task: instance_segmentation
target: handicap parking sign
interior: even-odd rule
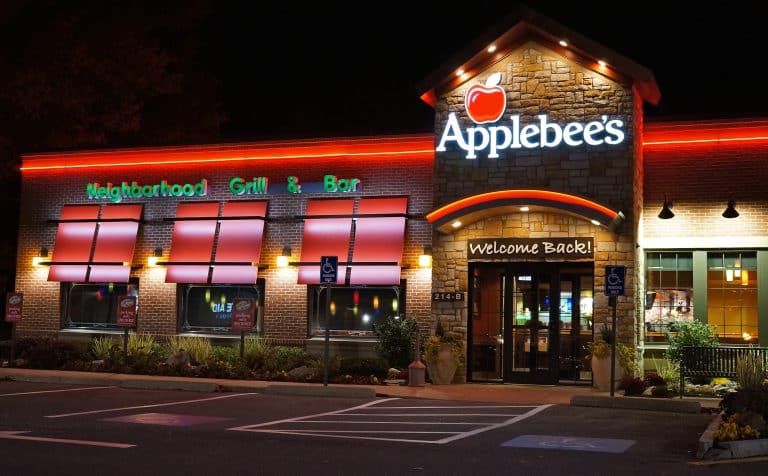
[[[338,273],[338,256],[321,256],[320,273],[320,281],[323,283],[328,283],[333,284],[337,283]]]
[[[605,296],[621,296],[625,295],[625,282],[626,266],[605,266]]]

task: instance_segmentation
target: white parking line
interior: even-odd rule
[[[117,388],[114,386],[98,386],[96,387],[88,387],[68,389],[52,390],[26,392],[9,393],[7,394],[0,394],[0,397],[14,396],[23,395],[28,395],[49,393],[66,392],[79,391],[99,389],[112,388]]]
[[[52,415],[46,416],[46,418],[59,418],[84,415],[118,411],[151,408],[167,406],[179,405],[230,398],[248,395],[259,395],[256,393],[238,393],[234,394],[214,397],[209,398],[189,400],[156,404],[136,406],[115,408],[97,410],[71,413]]]
[[[355,407],[329,412],[232,428],[229,430],[290,435],[295,435],[328,438],[346,438],[410,443],[445,444],[516,423],[536,414],[554,405],[501,406],[497,405],[477,406],[473,405],[451,406],[379,406],[398,398],[390,398],[371,402]],[[437,430],[411,430],[405,429],[389,430],[363,429],[359,430],[349,429],[335,429],[333,425],[343,427],[347,425],[370,425],[374,428],[379,425],[395,425],[408,426],[419,425]],[[422,417],[439,416],[446,418],[487,417],[508,417],[499,423],[470,421],[433,421]],[[387,411],[401,411],[405,409],[421,410],[430,409],[475,409],[474,413],[406,413],[387,413]],[[392,416],[401,417],[421,417],[416,421],[412,420],[368,421],[361,419],[317,419],[334,416],[343,417],[375,416],[380,418]],[[514,408],[526,408],[531,410],[523,413],[477,413],[476,409],[511,409]],[[441,431],[437,428],[451,425],[475,426],[480,427],[465,431]],[[442,438],[437,440],[409,438],[405,435],[446,435]],[[404,438],[392,438],[380,436],[362,436],[365,434],[401,434]],[[314,424],[324,425],[325,429],[304,429],[299,427]],[[375,410],[375,413],[358,412],[358,410]],[[300,426],[292,428],[288,425]]]

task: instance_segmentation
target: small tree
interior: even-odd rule
[[[413,349],[417,332],[417,324],[416,319],[407,317],[389,317],[375,324],[373,328],[375,334],[378,339],[376,346],[376,350],[379,356],[387,360],[390,366],[401,368],[406,368],[413,358]]]
[[[677,325],[677,332],[675,336],[667,332],[667,336],[669,343],[669,347],[665,354],[666,358],[673,362],[680,363],[683,357],[683,347],[688,346],[715,347],[719,345],[715,326],[706,324],[700,321],[692,320],[694,321],[682,322]]]

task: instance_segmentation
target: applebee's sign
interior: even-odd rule
[[[522,149],[553,148],[564,144],[574,147],[583,145],[594,146],[605,144],[614,145],[623,142],[625,138],[624,123],[621,119],[611,119],[606,115],[602,115],[600,119],[584,123],[572,122],[562,125],[548,121],[547,114],[537,115],[538,122],[525,125],[521,124],[520,115],[510,115],[510,125],[483,126],[483,124],[495,123],[501,119],[506,109],[506,92],[499,84],[501,77],[501,72],[490,75],[485,85],[475,84],[468,88],[465,95],[465,107],[468,115],[475,125],[462,130],[455,113],[450,113],[436,151],[445,152],[447,145],[453,143],[466,152],[466,159],[477,159],[477,152],[488,151],[488,158],[498,158],[500,150],[509,149]]]

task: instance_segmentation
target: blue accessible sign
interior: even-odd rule
[[[338,279],[338,256],[321,256],[320,275],[320,282],[326,284],[336,284]]]
[[[626,266],[605,266],[605,296],[621,296],[625,295],[625,284]]]

